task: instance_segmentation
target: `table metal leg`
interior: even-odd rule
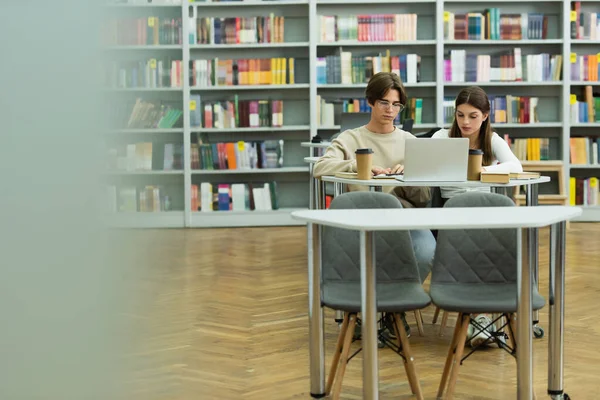
[[[529,263],[532,267],[533,273],[533,277],[536,287],[539,288],[539,232],[538,228],[528,228],[528,240],[529,248],[528,252],[529,256]],[[526,206],[538,206],[538,185],[527,185],[526,202]],[[539,311],[533,311],[533,333],[537,339],[544,336],[544,332],[542,328],[538,326],[539,320]]]
[[[320,179],[314,179],[315,183],[315,209],[325,209],[325,182]]]
[[[339,196],[342,192],[342,184],[338,182],[334,182],[334,197],[335,197]]]
[[[338,196],[342,193],[341,188],[342,184],[337,182],[334,182],[334,198]],[[338,324],[342,324],[343,320],[343,312],[339,310],[335,310],[335,320]]]
[[[517,326],[517,400],[532,400],[533,396],[532,335],[532,267],[529,263],[531,257],[523,258],[523,239],[521,229],[517,229],[517,314],[519,320]]]
[[[549,325],[548,368],[548,393],[552,399],[559,400],[564,398],[563,391],[563,387],[564,323],[565,267],[566,229],[566,223],[564,221],[551,226],[550,235],[550,258],[549,303]]]
[[[315,179],[313,176],[313,165],[311,162],[309,165],[309,174],[310,178],[309,187],[309,209],[315,209]]]
[[[376,308],[376,285],[374,232],[368,232],[360,231],[360,238],[361,269],[362,329],[363,365],[363,399],[368,400],[374,400],[378,399],[378,360]]]
[[[322,398],[326,395],[325,391],[324,334],[324,320],[323,309],[321,305],[321,289],[320,285],[321,273],[321,226],[309,223],[308,228],[309,232],[312,232],[312,247],[312,258],[309,250],[309,272],[308,276],[309,308],[309,347],[310,369],[310,395],[315,398]]]

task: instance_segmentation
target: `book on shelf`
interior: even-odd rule
[[[547,39],[548,16],[541,13],[500,13],[499,8],[489,8],[482,12],[455,13],[448,11],[444,11],[444,39],[449,40],[504,40]]]
[[[332,102],[328,102],[319,95],[317,95],[316,104],[316,117],[318,126],[335,126],[335,107]]]
[[[184,161],[184,153],[183,144],[165,143],[164,146],[163,170],[183,170],[184,166],[183,159]]]
[[[107,20],[104,29],[104,43],[109,46],[120,45],[182,45],[182,21],[181,17],[165,17],[149,16],[147,17],[114,17]]]
[[[197,128],[201,127],[205,128],[224,129],[249,127],[253,128],[264,127],[282,127],[284,124],[283,112],[284,100],[239,100],[237,93],[233,96],[233,100],[202,103],[200,94],[192,94],[190,97],[190,123],[192,128]]]
[[[544,138],[510,138],[508,134],[504,134],[504,140],[508,143],[511,150],[520,161],[544,161],[552,159],[550,149],[551,139],[546,137]]]
[[[125,172],[146,171],[153,171],[153,152],[156,146],[151,142],[140,142],[138,143],[130,143],[116,147],[109,148],[107,152],[107,167],[108,171],[121,171]],[[165,143],[163,157],[163,170],[183,170],[183,144]]]
[[[171,211],[172,207],[172,202],[171,198],[161,186],[157,185],[147,185],[142,188],[138,188],[134,186],[125,186],[121,187],[111,186],[108,187],[108,196],[109,210],[113,212],[154,212]]]
[[[181,60],[175,60],[151,58],[143,61],[112,61],[106,70],[104,85],[110,88],[153,88],[182,87],[182,73]]]
[[[538,107],[539,97],[515,96],[511,95],[499,96],[489,95],[490,107],[490,122],[494,124],[513,123],[519,123],[526,124],[539,122],[537,107]],[[455,101],[454,97],[445,96],[443,103],[443,113],[445,123],[452,123],[454,119],[455,109]]]
[[[570,33],[571,39],[583,39],[596,40],[600,39],[600,13],[596,12],[582,11],[580,1],[571,2],[570,27]]]
[[[364,97],[359,99],[342,99],[342,112],[345,113],[361,112],[362,113],[370,113],[370,108],[366,99]]]
[[[341,103],[341,112],[350,114],[355,113],[370,113],[370,109],[367,103],[366,99],[345,99],[328,101],[317,94],[317,122],[319,126],[331,126],[335,125],[335,103]],[[393,123],[398,124],[407,119],[412,119],[415,124],[422,124],[422,120],[423,98],[408,98],[405,107],[402,112],[399,113]]]
[[[194,7],[192,16],[188,19],[190,31],[189,38],[189,44],[244,44],[267,43],[280,43],[284,42],[285,26],[285,16],[276,16],[273,12],[266,16],[215,17],[202,16],[198,14],[197,8]]]
[[[219,58],[196,60],[190,60],[190,86],[195,87],[233,86],[242,85],[274,85],[295,84],[295,58],[289,58],[279,57],[275,58],[224,60]]]
[[[369,56],[353,57],[352,52],[346,51],[342,51],[340,55],[331,55],[324,57],[317,57],[316,63],[317,73],[317,84],[352,84],[367,83],[372,76],[380,72],[392,72],[398,75],[403,83],[415,83],[420,82],[421,56],[414,54],[409,54],[391,55],[390,50],[386,50],[385,54],[380,53],[375,56]]]
[[[570,188],[569,193],[569,203],[573,206],[600,206],[599,177],[590,177],[586,178],[574,177],[569,177],[569,184]]]
[[[108,106],[108,119],[116,126],[120,128],[133,129],[170,129],[176,127],[182,127],[183,121],[181,108],[176,106],[176,103],[168,101],[149,101],[142,98],[135,98],[132,105],[132,100],[125,100],[113,102]]]
[[[600,93],[594,93],[592,86],[588,85],[583,88],[583,95],[580,97],[581,101],[578,100],[576,94],[570,94],[570,123],[585,123],[600,122]]]
[[[196,0],[192,1],[190,0],[190,3],[233,3],[231,2],[237,3],[250,2],[254,3],[258,1],[256,0]],[[289,0],[257,0],[260,1],[274,3],[275,3],[279,2],[284,3]]]
[[[519,123],[526,124],[539,122],[537,109],[539,100],[539,97],[519,96],[508,95],[502,96],[489,95],[490,109],[490,122],[494,124],[511,123]],[[443,113],[446,123],[452,123],[454,119],[455,107],[454,102],[454,98],[445,96],[443,104]]]
[[[502,51],[492,55],[473,54],[467,54],[466,50],[462,49],[451,50],[444,60],[444,81],[449,82],[503,82],[524,81],[528,82],[561,81],[562,55],[552,55],[548,53],[521,55],[521,48],[517,47],[511,50]]]
[[[407,98],[407,103],[404,109],[399,113],[398,120],[399,122],[408,119],[412,119],[414,122],[414,124],[420,124],[424,121],[422,121],[423,99],[421,98],[414,98]]]
[[[199,211],[204,212],[227,211],[266,211],[279,209],[277,190],[277,183],[273,181],[262,183],[219,183],[201,182],[200,185],[194,184],[191,185],[191,211],[195,212]]]
[[[570,164],[587,165],[593,164],[598,165],[599,163],[600,143],[600,139],[593,137],[569,137],[570,153]]]
[[[597,54],[578,55],[577,53],[572,52],[570,56],[571,65],[570,66],[570,75],[572,81],[585,81],[598,82],[600,73],[600,56]]]
[[[209,143],[202,141],[199,137],[196,143],[191,143],[190,147],[191,155],[191,170],[248,170],[270,168],[282,168],[284,155],[283,150],[284,140],[270,140],[250,142],[241,141],[233,142],[225,142]]]
[[[349,16],[319,16],[320,25],[320,42],[324,43],[328,42],[357,41],[363,42],[380,41],[412,41],[417,40],[417,14],[380,14]]]
[[[182,0],[105,0],[107,5],[182,5]]]

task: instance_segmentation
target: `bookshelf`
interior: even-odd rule
[[[182,114],[177,125],[156,128],[111,126],[104,136],[108,145],[121,146],[149,141],[153,142],[151,171],[111,171],[107,175],[110,182],[136,186],[139,190],[155,185],[168,191],[170,208],[161,212],[117,212],[110,216],[116,227],[205,227],[295,225],[288,212],[308,207],[308,169],[303,160],[308,150],[300,145],[318,134],[326,140],[343,128],[341,119],[349,101],[363,98],[366,81],[359,76],[342,76],[341,59],[346,56],[353,63],[390,55],[398,58],[409,97],[420,110],[419,121],[415,121],[414,133],[446,126],[444,99],[454,97],[462,87],[473,84],[481,86],[493,97],[503,100],[507,96],[536,98],[537,121],[494,123],[495,131],[512,139],[548,138],[552,159],[564,163],[567,194],[571,188],[569,178],[600,177],[600,164],[591,163],[571,164],[570,137],[586,137],[600,140],[600,121],[571,121],[573,93],[581,102],[588,86],[600,93],[600,82],[571,74],[572,52],[580,56],[597,54],[600,36],[591,37],[587,31],[580,37],[571,37],[573,1],[523,1],[422,0],[402,1],[374,0],[367,3],[359,0],[293,0],[208,2],[139,1],[132,4],[109,4],[106,10],[108,17],[181,19],[180,43],[110,43],[105,46],[107,58],[135,62],[153,60],[180,60],[179,85],[162,87],[108,87],[105,92],[107,99],[162,101],[179,108]],[[199,138],[208,143],[283,141],[283,163],[277,168],[251,169],[192,169],[192,146]],[[532,63],[541,54],[562,58],[559,76],[551,73],[535,78],[523,65],[524,79],[496,81],[481,75],[486,81],[471,82],[455,81],[446,75],[447,58],[464,56],[465,63],[489,57],[491,61],[519,48],[522,59]],[[277,182],[278,210],[216,211],[212,212],[192,211],[192,186],[204,183],[220,184]],[[226,44],[208,40],[205,44],[190,36],[194,28],[189,17],[224,18],[270,16],[284,17],[282,36],[279,42]],[[253,100],[283,100],[283,125],[207,127],[204,123],[194,125],[190,113],[195,96],[200,96],[200,105]],[[546,18],[546,29],[527,30],[521,39],[469,39],[456,34],[456,15],[484,12],[494,8],[509,14],[543,13]],[[234,60],[239,72],[244,70],[240,59],[286,59],[285,82],[250,81],[235,85],[194,84],[193,60]],[[182,147],[182,169],[164,171],[162,150],[167,142]],[[409,27],[401,32],[390,28],[363,38],[359,33],[364,23],[375,25],[396,20]],[[600,221],[600,206],[587,206],[580,220]],[[599,1],[580,1],[580,13],[598,11],[600,5]],[[451,14],[454,19],[455,36],[449,36],[446,27]],[[415,54],[418,58],[418,81],[407,78],[414,73]],[[289,59],[294,59],[294,82],[289,81]],[[332,21],[338,22],[338,41],[332,28]],[[358,17],[378,15],[380,19],[363,20]],[[356,112],[353,121],[369,117]],[[325,82],[320,75],[325,60]],[[338,64],[341,71],[327,73]]]

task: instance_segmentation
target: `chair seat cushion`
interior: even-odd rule
[[[431,299],[418,282],[383,282],[377,284],[376,292],[377,302],[377,311],[386,312],[400,312],[421,309],[425,307],[431,303]],[[361,291],[360,282],[339,282],[325,281],[322,286],[322,305],[338,310],[349,312],[361,312]]]
[[[432,283],[430,290],[430,295],[433,303],[437,306],[444,310],[449,311],[468,313],[513,313],[517,311],[517,288],[516,284],[509,283],[497,284],[484,284]],[[545,299],[539,294],[538,290],[534,286],[533,291],[533,299],[532,310],[538,310],[545,306]]]

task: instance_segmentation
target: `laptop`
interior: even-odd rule
[[[428,138],[426,139],[410,139],[405,141],[405,153],[404,170],[403,174],[396,176],[397,180],[405,182],[427,182],[433,181],[456,182],[463,182],[467,180],[467,174],[469,143],[468,138]]]

